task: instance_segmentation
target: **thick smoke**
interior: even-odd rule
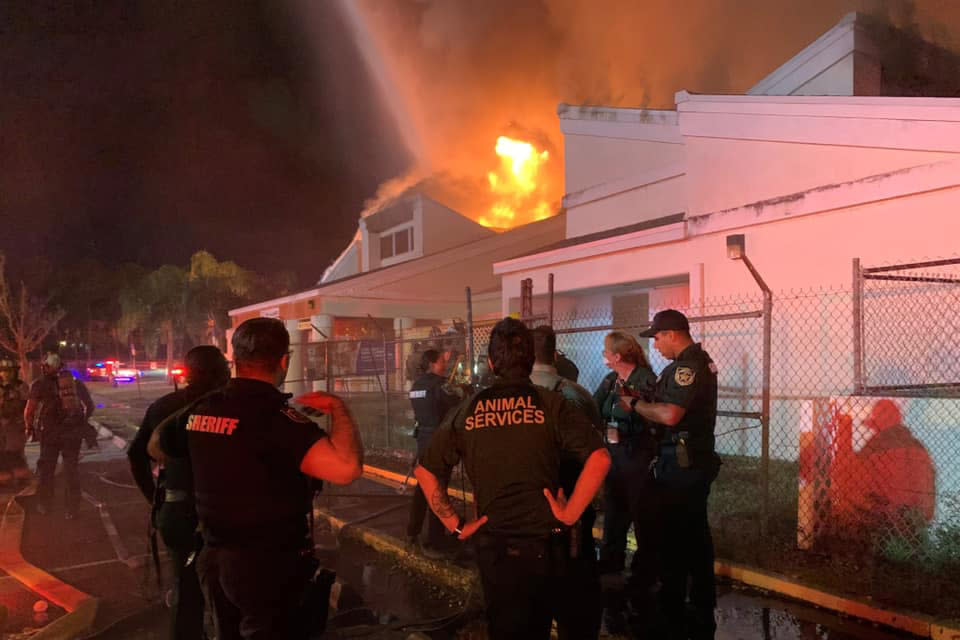
[[[417,134],[416,162],[409,175],[384,185],[379,196],[388,197],[429,175],[428,191],[441,191],[445,202],[472,217],[480,217],[490,204],[485,175],[499,163],[493,149],[498,135],[519,136],[551,154],[546,177],[555,210],[563,193],[562,137],[556,110],[558,102],[672,109],[674,92],[683,89],[704,93],[743,92],[832,26],[848,11],[858,10],[882,15],[897,23],[912,22],[928,37],[944,41],[952,35],[937,25],[960,25],[960,4],[933,0],[914,2],[871,0],[689,0],[679,3],[672,0],[535,0],[521,3],[515,0],[345,0],[352,3],[376,42],[397,88],[385,99],[402,103],[403,121],[396,124]]]

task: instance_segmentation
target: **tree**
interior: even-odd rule
[[[212,344],[222,349],[225,347],[224,338],[226,329],[229,325],[228,310],[249,300],[258,286],[259,277],[254,273],[243,268],[231,261],[220,262],[208,251],[197,251],[191,258],[188,276],[190,287],[191,332],[196,341]]]
[[[225,332],[229,325],[228,310],[267,296],[284,295],[288,290],[281,277],[267,278],[243,268],[231,261],[219,261],[208,251],[197,251],[191,258],[189,267],[185,269],[172,265],[164,265],[144,275],[131,284],[122,288],[119,294],[120,318],[119,329],[128,343],[136,332],[143,336],[148,354],[158,342],[166,342],[168,368],[172,365],[175,355],[179,353],[176,346],[186,340],[195,344],[211,344],[225,349]]]
[[[183,333],[188,313],[188,282],[186,270],[173,265],[164,265],[148,273],[136,284],[123,290],[120,295],[120,301],[122,312],[120,327],[125,334],[128,344],[134,331],[138,329],[142,331],[145,339],[163,340],[166,345],[166,360],[168,369],[174,365],[177,333]]]
[[[3,324],[0,334],[0,346],[18,357],[22,374],[29,383],[30,374],[28,354],[41,346],[43,341],[64,315],[62,310],[51,308],[48,300],[31,296],[25,284],[21,280],[19,294],[15,294],[7,281],[6,274],[6,260],[4,255],[0,253],[0,320]]]

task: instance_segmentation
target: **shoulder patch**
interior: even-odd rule
[[[313,422],[309,418],[294,408],[288,406],[281,409],[281,413],[294,422],[306,424]]]
[[[681,386],[689,386],[695,381],[695,374],[694,370],[688,367],[678,367],[675,372],[674,379],[677,384]]]
[[[708,367],[711,372],[712,373],[716,375],[718,372],[718,368],[715,363],[711,361],[708,366]]]

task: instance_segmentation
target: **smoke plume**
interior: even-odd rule
[[[527,2],[512,0],[348,0],[375,41],[394,88],[382,99],[402,103],[396,125],[416,135],[414,162],[408,175],[387,183],[371,206],[429,176],[432,189],[444,191],[445,203],[476,219],[485,215],[492,203],[487,174],[499,166],[494,148],[499,135],[523,140],[550,154],[540,178],[554,213],[563,193],[563,145],[556,108],[559,102],[672,109],[674,92],[683,89],[704,93],[743,92],[836,23],[847,12],[856,10],[879,14],[895,22],[909,21],[927,37],[949,44],[950,32],[939,25],[960,25],[960,3],[869,0],[737,0],[690,0],[680,3],[669,0],[535,0]],[[532,220],[529,210],[516,218],[517,224]]]

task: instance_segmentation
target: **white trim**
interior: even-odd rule
[[[960,187],[960,159],[913,167],[839,184],[822,186],[802,192],[730,209],[688,217],[686,221],[688,236],[692,237],[796,217],[852,207],[944,189]]]
[[[503,275],[528,269],[532,269],[562,262],[573,261],[609,253],[617,252],[657,244],[681,240],[686,237],[685,222],[674,223],[569,246],[495,263],[493,267],[495,275]]]
[[[858,26],[856,13],[852,12],[845,15],[837,24],[767,76],[747,91],[747,95],[788,95],[819,75],[850,54],[858,50],[857,44],[864,44],[856,37]],[[855,79],[850,77],[852,87]]]
[[[681,162],[654,168],[637,175],[625,177],[601,184],[588,187],[576,192],[565,194],[562,203],[565,208],[570,209],[625,192],[649,186],[683,176],[686,172],[686,162]]]
[[[911,119],[901,109],[938,108],[949,109],[955,119],[956,109],[960,107],[960,98],[849,96],[767,96],[728,94],[697,94],[682,90],[675,93],[675,99],[682,124],[683,112],[696,111],[742,111],[754,108],[777,112],[783,115],[798,113],[802,115],[805,109],[809,115],[819,106],[824,110],[823,115],[842,115],[861,118],[877,117],[886,118],[892,117]],[[849,113],[838,114],[837,107],[850,107]],[[725,108],[710,105],[727,105]]]
[[[392,236],[391,242],[394,250],[396,246],[396,234],[406,230],[410,231],[409,238],[410,244],[410,248],[406,251],[402,253],[393,253],[390,257],[384,258],[381,254],[380,261],[381,267],[388,267],[411,259],[418,256],[417,249],[418,249],[416,227],[413,221],[407,221],[378,233],[378,242],[381,242],[385,236]]]
[[[276,298],[234,309],[228,311],[228,316],[234,316],[255,311],[298,301],[314,297],[319,294],[319,289],[316,288],[282,297]]]
[[[562,126],[566,125],[568,121],[598,121],[656,125],[677,125],[677,118],[675,110],[616,107],[597,105],[584,105],[580,106],[560,103],[557,108],[557,114]]]
[[[762,115],[747,113],[708,114],[692,112],[683,114],[682,127],[684,136],[826,145],[960,153],[960,109],[954,121],[926,121],[915,119],[888,119],[839,117]]]
[[[570,120],[561,122],[561,128],[564,135],[574,135],[609,138],[637,140],[670,144],[683,144],[683,140],[677,124],[651,124],[634,122],[608,121],[586,121]]]

